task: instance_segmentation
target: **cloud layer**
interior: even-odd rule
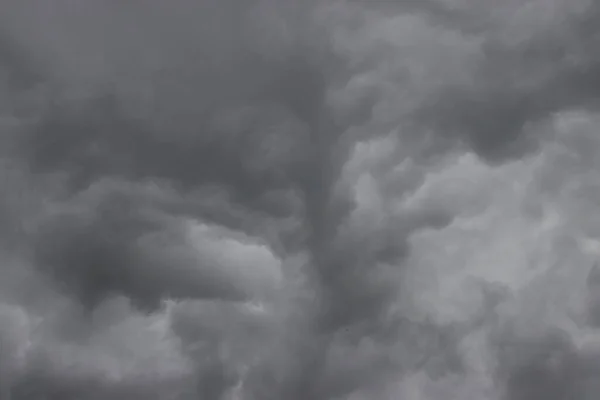
[[[7,1],[0,19],[0,106],[2,197],[0,204],[2,262],[0,272],[0,397],[20,400],[57,399],[357,400],[362,399],[582,399],[599,394],[598,287],[592,267],[599,252],[597,206],[597,126],[599,8],[591,1],[512,0],[501,4],[475,0],[371,1],[178,0],[170,2],[49,1]]]

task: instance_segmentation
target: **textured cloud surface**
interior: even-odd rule
[[[136,1],[4,0],[0,17],[0,261],[0,400],[75,399],[334,400],[389,399],[458,400],[590,399],[600,396],[599,268],[596,260],[600,254],[598,97],[600,93],[600,8],[592,0],[429,0],[423,1],[301,0],[208,0]]]

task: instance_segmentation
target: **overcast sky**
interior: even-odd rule
[[[3,0],[0,13],[0,376],[1,400],[203,399],[208,400],[460,400],[591,399],[600,396],[599,270],[592,269],[600,253],[600,111],[600,8],[593,0],[146,0]]]

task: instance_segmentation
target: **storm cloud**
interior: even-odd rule
[[[324,1],[224,0],[128,1],[6,0],[0,17],[0,171],[2,176],[0,298],[0,397],[16,399],[198,399],[216,400],[345,399],[583,399],[600,393],[594,381],[600,369],[597,321],[598,196],[596,151],[600,148],[597,126],[599,8],[591,1],[513,0],[499,4],[482,1]]]

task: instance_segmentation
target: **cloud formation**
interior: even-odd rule
[[[383,399],[581,399],[598,394],[597,291],[592,265],[599,252],[597,220],[597,72],[598,5],[589,1],[512,0],[501,4],[465,0],[412,2],[228,0],[119,2],[7,1],[0,19],[1,131],[3,197],[0,206],[2,265],[0,269],[0,389],[2,398],[276,400]]]

